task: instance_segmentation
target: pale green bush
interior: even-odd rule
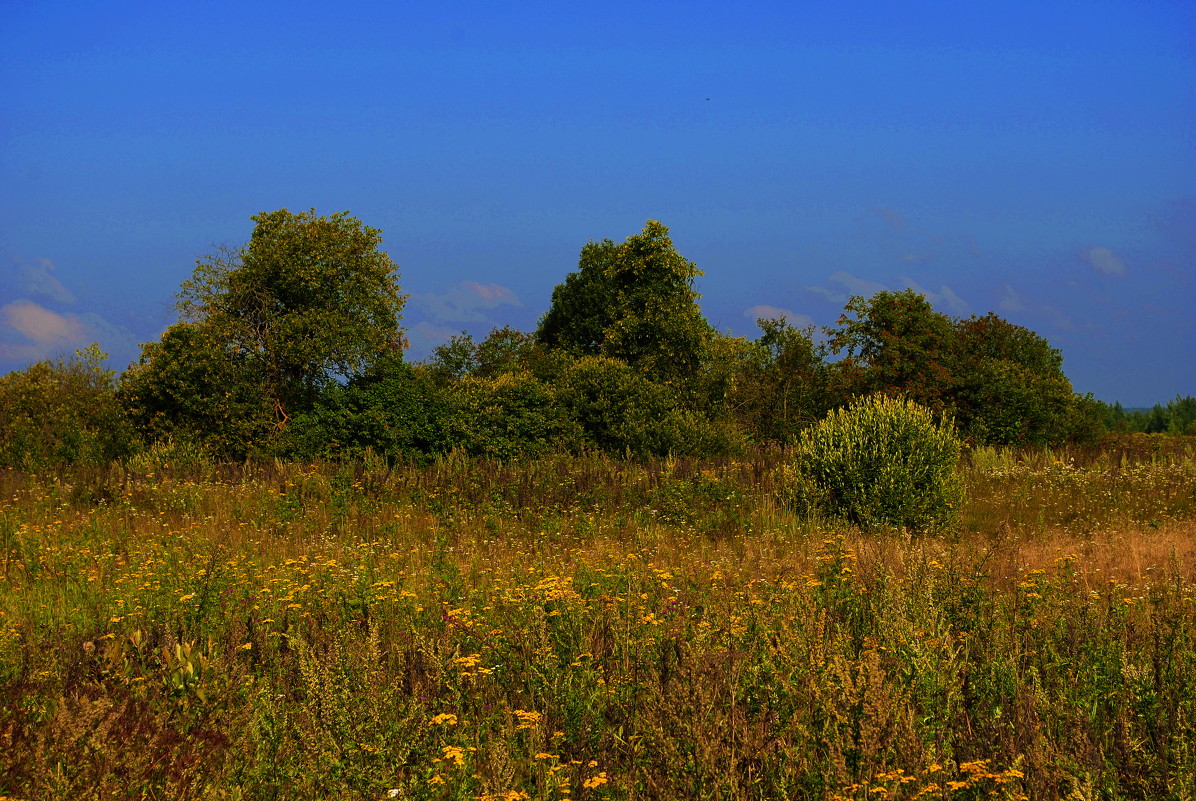
[[[906,399],[873,395],[830,413],[823,421],[803,432],[782,480],[784,498],[797,512],[808,515],[844,518],[868,530],[887,525],[922,530],[943,530],[953,525],[964,494],[959,465],[962,444],[950,419],[939,424],[928,409]]]

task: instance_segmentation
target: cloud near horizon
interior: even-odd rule
[[[1063,331],[1073,331],[1077,328],[1070,318],[1056,307],[1027,300],[1010,285],[1006,282],[1003,286],[1003,293],[998,305],[999,310],[1004,313],[1017,315],[1034,320],[1043,321]]]
[[[925,289],[919,285],[910,277],[903,277],[905,286],[922,295],[939,311],[945,311],[957,317],[967,317],[972,315],[972,309],[970,305],[944,283],[937,292]]]
[[[869,298],[879,292],[896,290],[885,284],[858,277],[844,271],[836,271],[827,278],[826,286],[804,286],[805,290],[821,296],[833,303],[845,304],[853,294]],[[908,276],[902,276],[898,289],[908,288],[924,296],[938,311],[948,313],[958,317],[970,316],[973,312],[971,306],[950,287],[944,284],[936,291],[925,289]]]
[[[0,366],[10,369],[67,355],[94,342],[98,342],[103,350],[121,358],[136,351],[136,343],[128,330],[112,324],[99,315],[91,312],[80,314],[55,312],[27,299],[19,299],[0,307]]]
[[[76,296],[60,282],[54,274],[56,267],[49,258],[37,258],[32,262],[21,265],[21,272],[25,291],[33,295],[41,296],[65,304],[75,304],[77,300]]]
[[[78,316],[71,314],[58,314],[29,300],[22,299],[7,304],[0,308],[0,322],[38,345],[48,347],[78,344],[86,334],[86,328]]]
[[[485,284],[467,280],[458,283],[442,293],[413,293],[409,301],[434,323],[456,323],[485,322],[488,318],[484,311],[504,306],[521,308],[523,304],[513,290],[498,284]]]
[[[0,269],[0,281],[16,287],[25,295],[46,298],[62,304],[76,304],[77,297],[59,281],[55,274],[57,268],[49,258],[39,257],[30,261],[10,255],[4,260],[8,263]]]

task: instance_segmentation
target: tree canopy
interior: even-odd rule
[[[256,224],[249,243],[235,250],[223,249],[198,261],[193,276],[180,289],[178,307],[183,320],[208,326],[227,350],[257,364],[280,423],[288,419],[290,411],[310,404],[316,390],[329,380],[361,374],[382,355],[401,350],[403,338],[399,323],[406,298],[399,293],[397,267],[380,248],[382,233],[344,212],[325,217],[316,215],[315,210],[295,214],[283,209],[251,217]]]
[[[381,233],[344,212],[326,216],[282,210],[255,215],[253,235],[243,247],[221,248],[200,259],[177,296],[181,320],[143,348],[141,358],[116,384],[90,351],[69,362],[41,363],[0,380],[0,463],[25,464],[101,460],[104,455],[135,451],[139,441],[237,459],[258,455],[310,458],[375,454],[390,459],[427,459],[453,451],[513,460],[551,452],[603,451],[639,456],[734,454],[754,445],[792,445],[829,413],[875,395],[900,397],[930,409],[938,419],[953,418],[957,430],[971,444],[1035,445],[1094,440],[1105,428],[1196,433],[1196,400],[1179,397],[1166,407],[1128,412],[1075,394],[1062,370],[1062,354],[1038,334],[991,313],[959,320],[937,312],[925,296],[910,290],[850,298],[835,327],[796,329],[782,319],[761,319],[758,339],[714,331],[702,315],[694,282],[702,273],[677,251],[664,225],[653,220],[623,242],[589,241],[581,250],[577,269],[555,288],[550,307],[533,334],[501,326],[479,342],[463,331],[415,366],[403,361],[402,296],[395,265],[381,249]]]
[[[836,327],[828,329],[830,347],[845,357],[834,365],[839,394],[845,398],[877,392],[904,396],[941,413],[954,415],[962,434],[974,442],[993,444],[1043,444],[1065,440],[1071,432],[1075,402],[1071,386],[1062,371],[1062,355],[1040,336],[993,314],[956,320],[935,311],[925,297],[909,289],[899,292],[877,292],[872,298],[852,297]]]
[[[617,244],[609,239],[585,244],[580,254],[579,269],[554,289],[550,308],[541,321],[536,334],[537,341],[550,348],[563,348],[580,356],[601,355],[621,360],[655,380],[669,381],[691,374],[700,366],[702,346],[711,329],[701,313],[694,281],[702,272],[676,250],[663,223],[649,219],[641,232]]]
[[[248,244],[238,248],[221,248],[197,261],[192,277],[181,286],[177,305],[182,321],[169,329],[160,341],[144,345],[140,364],[129,372],[125,393],[132,417],[156,436],[181,434],[198,438],[222,453],[237,456],[254,450],[274,430],[281,431],[294,414],[311,409],[323,387],[367,373],[382,357],[400,356],[404,338],[399,323],[406,298],[400,294],[396,266],[380,248],[382,233],[344,212],[325,217],[311,211],[295,214],[284,209],[252,216],[255,226]]]

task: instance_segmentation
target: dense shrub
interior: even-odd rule
[[[572,364],[557,381],[556,390],[562,404],[580,427],[586,447],[611,453],[638,456],[706,456],[733,452],[740,448],[740,435],[728,424],[721,424],[694,410],[683,408],[677,392],[672,386],[655,382],[623,361],[606,357],[584,357]]]
[[[428,374],[414,369],[397,357],[381,359],[369,374],[351,381],[346,385],[333,384],[324,389],[311,410],[297,415],[287,427],[282,445],[284,455],[303,458],[359,457],[369,450],[382,455],[392,462],[403,460],[422,461],[444,450],[444,427],[447,410],[444,398]]]
[[[62,464],[103,464],[127,454],[133,446],[132,430],[116,400],[114,372],[102,367],[106,356],[95,344],[64,360],[38,362],[26,368],[0,377],[0,465],[30,469]]]
[[[455,382],[447,392],[448,414],[445,423],[445,440],[447,445],[473,455],[492,457],[505,461],[576,449],[580,441],[577,427],[546,384],[533,376],[523,373],[506,373],[491,379],[469,376]]]
[[[218,457],[238,459],[268,451],[272,439],[278,432],[270,399],[265,391],[260,369],[246,354],[229,349],[210,325],[182,322],[168,328],[160,340],[143,345],[141,359],[121,377],[120,397],[129,417],[141,435],[149,441],[187,441],[201,444]]]
[[[844,518],[867,529],[888,525],[938,531],[953,524],[963,493],[958,467],[962,446],[951,422],[937,423],[929,410],[907,399],[874,395],[832,412],[822,422],[803,432],[790,464],[785,467],[785,495],[798,512]]]

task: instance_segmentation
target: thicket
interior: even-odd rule
[[[118,401],[116,373],[103,367],[106,356],[96,344],[63,359],[39,362],[25,369],[0,376],[0,466],[37,470],[60,464],[103,464],[127,456],[135,446],[135,429]]]
[[[536,332],[496,329],[479,343],[467,334],[454,337],[420,365],[403,362],[402,297],[396,267],[379,247],[382,234],[343,212],[326,217],[283,210],[256,215],[249,243],[202,257],[178,294],[181,321],[144,347],[139,362],[118,378],[100,368],[97,355],[35,365],[4,377],[0,386],[0,464],[23,467],[116,459],[147,448],[205,449],[213,459],[346,457],[374,453],[389,460],[426,462],[449,452],[504,459],[599,451],[636,458],[743,454],[756,447],[794,447],[805,431],[832,411],[874,394],[907,398],[954,422],[967,445],[1037,446],[1094,441],[1108,430],[1188,431],[1196,425],[1196,401],[1186,397],[1154,410],[1146,423],[1073,392],[1062,370],[1062,355],[1042,337],[991,314],[960,320],[935,312],[924,297],[910,290],[851,298],[838,323],[821,331],[795,328],[783,319],[761,320],[758,338],[731,337],[712,329],[701,313],[695,282],[701,271],[676,250],[664,225],[653,221],[623,242],[590,242],[582,248],[577,271],[565,276]]]

